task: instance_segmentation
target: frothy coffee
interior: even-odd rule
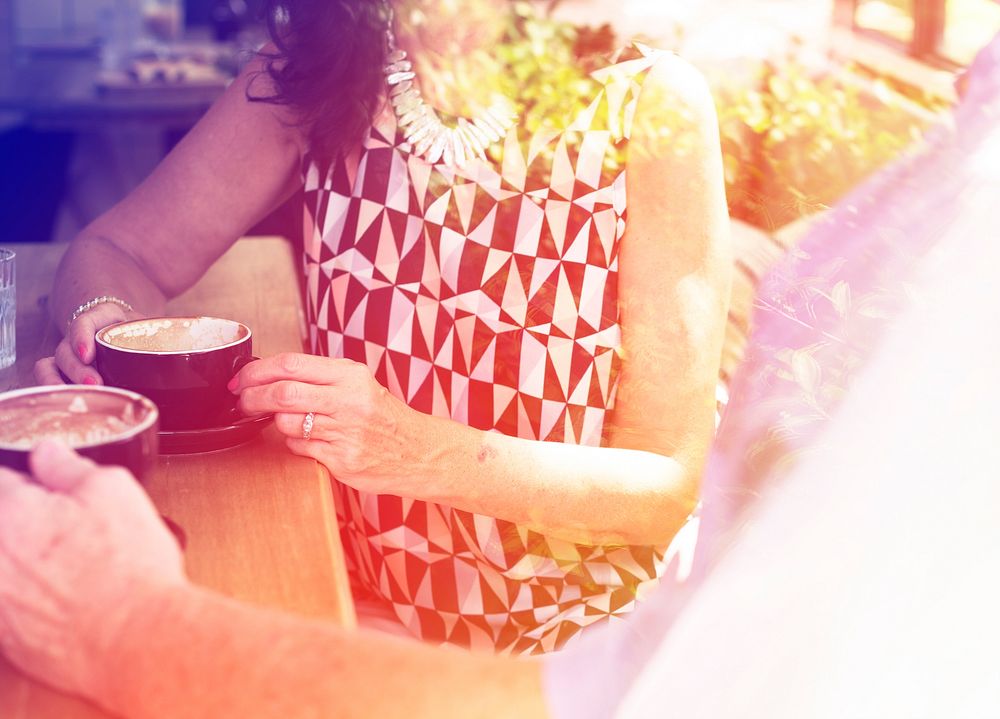
[[[148,421],[150,412],[140,404],[128,398],[95,390],[90,391],[82,389],[30,394],[10,398],[0,403],[0,446],[10,449],[30,449],[45,439],[57,439],[75,448],[91,446],[126,437]]]
[[[115,325],[99,332],[97,336],[98,341],[118,349],[152,353],[197,352],[221,348],[243,340],[248,336],[249,330],[242,324],[227,320],[205,317],[191,318],[162,318],[132,321]]]

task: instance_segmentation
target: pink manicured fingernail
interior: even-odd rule
[[[92,377],[88,376],[83,378],[82,383],[88,385],[97,385],[98,383],[96,379]]]
[[[227,387],[231,392],[235,391],[239,383],[238,376],[234,376],[227,385]]]
[[[85,361],[86,349],[86,345],[80,342],[77,346],[77,353],[81,361]]]

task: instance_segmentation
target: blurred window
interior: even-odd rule
[[[877,33],[905,45],[912,43],[915,27],[914,0],[859,0],[854,10],[854,23],[856,28],[873,33]]]
[[[1000,3],[995,0],[947,0],[943,40],[940,50],[943,56],[961,65],[967,65],[971,62],[978,50],[990,42],[995,34],[1000,31]]]
[[[879,40],[910,56],[930,64],[946,67],[964,66],[971,62],[977,51],[988,43],[1000,30],[1000,4],[995,0],[836,0],[838,23],[849,25],[854,32]]]

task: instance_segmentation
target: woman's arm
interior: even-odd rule
[[[622,333],[622,369],[614,407],[606,422],[606,446],[595,448],[521,440],[484,432],[465,441],[471,445],[440,465],[460,468],[447,476],[455,482],[449,502],[457,506],[524,523],[554,535],[586,542],[664,545],[672,539],[696,504],[704,460],[714,431],[715,395],[729,299],[731,268],[728,220],[717,122],[712,97],[701,75],[678,57],[665,54],[649,72],[638,101],[627,163],[628,221],[619,256],[618,292]]]
[[[248,86],[258,95],[272,91],[260,59],[250,64],[208,112],[144,182],[119,203],[83,230],[70,246],[56,274],[50,305],[52,319],[62,329],[78,305],[102,295],[116,296],[132,305],[140,316],[161,313],[165,300],[189,288],[238,237],[295,191],[302,137],[285,108],[246,100]],[[55,356],[59,366],[73,381],[100,380],[95,371],[87,366],[93,360],[93,333],[99,327],[126,317],[120,306],[102,304],[69,329]]]
[[[619,290],[623,336],[623,368],[617,400],[607,431],[609,447],[590,447],[526,440],[480,431],[450,420],[421,415],[393,398],[373,380],[367,368],[350,362],[292,355],[250,364],[233,384],[246,411],[274,411],[293,451],[319,459],[340,480],[368,491],[424,499],[516,522],[554,536],[586,543],[666,544],[680,528],[696,502],[703,460],[713,432],[715,391],[728,298],[730,270],[728,230],[717,125],[711,97],[698,73],[671,55],[658,62],[647,79],[639,103],[628,163],[629,221],[620,256]],[[304,412],[318,412],[311,441],[301,440]]]
[[[441,500],[459,507],[517,521],[556,536],[595,543],[666,544],[681,527],[697,501],[703,464],[714,430],[716,388],[729,299],[731,268],[729,229],[717,121],[712,97],[701,74],[675,55],[663,55],[647,76],[638,102],[627,163],[628,222],[619,257],[618,291],[623,344],[620,382],[614,407],[606,422],[606,446],[597,448],[524,440],[482,432],[455,443],[459,448],[437,466],[455,468],[446,475],[453,483]]]
[[[611,446],[650,451],[671,458],[679,498],[692,508],[698,494],[703,466],[714,431],[717,384],[731,288],[732,258],[719,131],[713,99],[701,74],[675,55],[666,55],[651,69],[640,98],[627,168],[628,223],[619,258],[619,297],[623,343],[622,373],[616,402],[607,429]]]
[[[555,537],[591,544],[661,544],[668,543],[693,509],[697,482],[678,461],[654,451],[617,447],[595,447],[522,439],[476,429],[452,420],[424,414],[403,404],[376,381],[367,366],[347,360],[286,353],[248,364],[229,387],[241,395],[240,406],[248,414],[271,412],[293,452],[321,461],[338,480],[367,492],[422,499],[515,522]],[[306,412],[316,413],[310,439],[303,439],[303,420]]]

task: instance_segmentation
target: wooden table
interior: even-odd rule
[[[248,445],[221,452],[162,458],[147,489],[160,511],[181,526],[187,535],[186,568],[193,581],[244,601],[354,626],[354,614],[339,540],[329,475],[316,462],[289,454],[273,426]],[[237,243],[192,290],[170,303],[169,311],[222,316],[242,321],[254,329],[254,352],[259,356],[302,349],[303,319],[291,247],[278,238],[247,238]],[[32,384],[31,367],[36,358],[50,354],[60,335],[48,321],[38,301],[48,292],[63,245],[12,245],[17,254],[17,360],[14,382],[22,387]],[[0,716],[4,719],[70,719],[106,716],[84,702],[59,694],[21,675],[0,659]]]

